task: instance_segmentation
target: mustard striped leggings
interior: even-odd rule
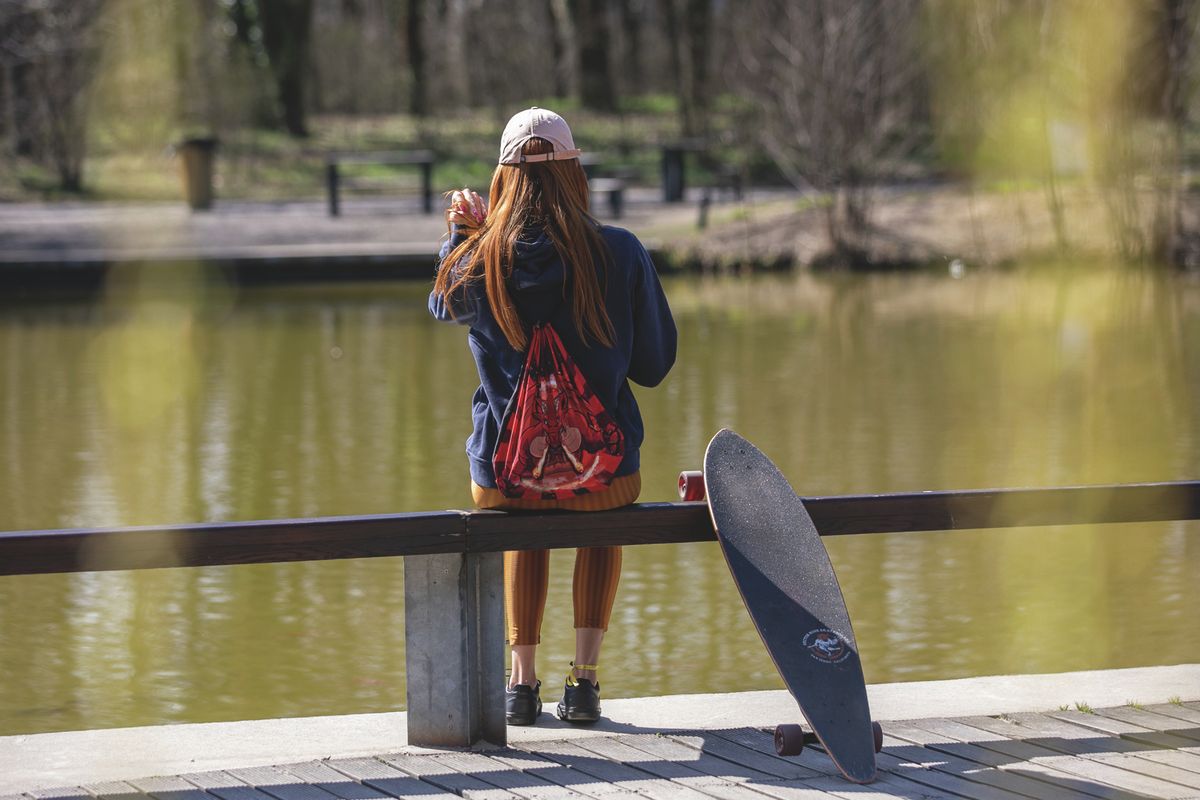
[[[539,644],[548,586],[549,550],[504,552],[504,583],[508,644],[513,645]],[[620,546],[577,548],[573,582],[574,627],[608,629],[621,569],[622,555]],[[607,491],[559,500],[531,500],[506,498],[498,489],[481,487],[472,482],[472,493],[475,504],[481,509],[563,509],[575,511],[596,511],[612,509],[633,503],[640,493],[641,483],[640,472],[615,478]]]

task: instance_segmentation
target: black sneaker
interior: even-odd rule
[[[573,723],[594,723],[600,718],[599,683],[580,678],[568,680],[565,687],[563,700],[557,706],[557,716],[562,720]]]
[[[535,723],[542,710],[542,703],[540,699],[540,681],[533,687],[523,684],[518,684],[510,689],[506,687],[506,720],[508,725],[531,725]]]

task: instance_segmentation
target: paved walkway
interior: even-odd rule
[[[775,756],[769,728],[793,713],[792,699],[783,691],[606,701],[603,723],[590,729],[566,726],[544,713],[545,725],[511,730],[509,747],[439,750],[407,746],[403,740],[403,714],[381,714],[0,737],[0,799],[101,798],[116,800],[316,800],[398,797],[579,798],[618,800],[616,794],[635,797],[750,800],[863,796],[870,798],[964,797],[991,800],[1091,798],[1200,798],[1200,664],[1055,675],[998,677],[869,686],[872,709],[886,731],[878,781],[865,789],[845,782],[822,753],[810,749],[794,759]]]
[[[318,281],[428,279],[446,227],[440,214],[423,214],[417,197],[383,199],[353,199],[344,204],[342,217],[329,217],[323,201],[266,202],[222,201],[210,212],[191,213],[182,203],[137,204],[109,203],[0,204],[0,285],[10,297],[43,292],[94,293],[109,285],[142,285],[152,280],[167,288],[176,275],[193,277],[196,263],[204,264],[208,278],[236,284]],[[657,259],[662,254],[662,243],[688,237],[696,229],[700,193],[693,191],[683,204],[663,204],[656,189],[630,189],[622,217],[612,219],[604,202],[597,204],[600,220],[633,230]],[[793,191],[757,190],[747,194],[747,203],[759,203],[795,197]]]
[[[751,727],[711,731],[618,735],[527,743],[484,751],[417,751],[125,780],[52,790],[38,790],[11,798],[99,798],[103,800],[317,800],[383,798],[526,798],[533,799],[634,797],[695,800],[814,800],[818,798],[976,798],[990,800],[1101,798],[1200,798],[1200,702],[1137,707],[929,719],[885,723],[884,749],[878,758],[878,779],[867,788],[845,782],[824,754],[811,749],[793,759],[775,756],[770,732]]]
[[[0,204],[0,263],[65,260],[76,261],[104,257],[112,260],[164,251],[202,256],[244,255],[264,252],[310,254],[434,252],[446,228],[440,214],[422,214],[418,197],[387,199],[352,199],[344,204],[342,217],[329,217],[324,201],[265,202],[219,201],[211,212],[192,213],[181,203],[102,203]],[[699,194],[693,191],[684,204],[663,204],[656,189],[631,189],[622,218],[612,219],[604,202],[596,205],[601,219],[639,232],[674,227],[686,230],[694,228],[698,215]],[[790,196],[789,192],[764,190],[752,192],[751,202]]]

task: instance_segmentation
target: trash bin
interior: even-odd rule
[[[177,152],[180,157],[184,188],[185,198],[190,208],[195,211],[211,209],[214,200],[213,177],[215,154],[218,141],[214,138],[191,138],[180,142],[177,146]]]
[[[661,162],[663,189],[663,202],[668,203],[679,202],[683,200],[685,188],[684,167],[684,147],[675,145],[666,145],[661,148]]]

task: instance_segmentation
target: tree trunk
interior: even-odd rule
[[[637,94],[644,80],[642,50],[642,21],[631,0],[621,0],[619,9],[622,35],[622,80],[622,90],[631,94]]]
[[[1055,237],[1056,246],[1060,252],[1065,252],[1069,246],[1066,225],[1066,218],[1063,200],[1057,178],[1057,166],[1055,162],[1054,143],[1051,134],[1050,109],[1048,99],[1050,87],[1043,83],[1040,87],[1038,112],[1040,120],[1045,155],[1044,172],[1044,188]],[[1045,76],[1049,71],[1046,65],[1052,45],[1050,40],[1051,24],[1051,6],[1047,2],[1041,10],[1037,56],[1039,63],[1039,73]]]
[[[406,0],[405,36],[411,80],[411,87],[409,101],[409,110],[412,115],[422,117],[428,113],[423,22],[424,16],[424,0]]]
[[[583,106],[588,109],[605,112],[616,112],[616,94],[609,61],[610,29],[606,3],[602,0],[572,0],[570,4],[579,51],[580,99]]]
[[[709,75],[709,58],[712,45],[712,31],[713,11],[711,0],[662,0],[670,50],[670,60],[676,91],[683,134],[688,137],[703,136],[707,130],[707,111],[710,106]]]
[[[566,98],[572,94],[572,70],[570,17],[565,0],[545,0],[547,23],[550,31],[553,75],[553,92],[555,97]]]
[[[438,72],[439,79],[438,102],[439,107],[470,105],[471,87],[467,62],[468,57],[467,28],[469,21],[465,0],[444,0],[440,3],[438,29],[443,38],[438,61],[440,68]]]
[[[679,21],[679,13],[676,7],[676,0],[662,0],[665,20],[666,34],[668,42],[671,68],[682,128],[684,135],[691,135],[695,125],[695,121],[691,101],[691,94],[688,90],[688,71],[685,66],[684,34]]]
[[[1184,255],[1182,246],[1184,222],[1183,215],[1184,131],[1188,120],[1189,74],[1193,31],[1198,13],[1196,0],[1163,0],[1163,20],[1162,31],[1166,72],[1160,103],[1160,113],[1167,127],[1162,137],[1159,170],[1160,176],[1151,241],[1152,255],[1157,263],[1166,264],[1181,263]]]
[[[28,121],[31,115],[29,92],[27,87],[29,67],[19,64],[4,68],[7,118],[7,128],[8,148],[12,156],[28,156],[34,153],[34,143]]]
[[[691,125],[684,133],[693,136],[704,136],[708,129],[708,111],[710,107],[709,72],[709,57],[712,39],[712,18],[713,12],[711,0],[687,0],[685,13],[689,59],[689,79],[686,87],[691,115]]]
[[[284,127],[293,137],[306,137],[305,87],[311,31],[313,0],[257,0],[263,42],[277,87],[277,96],[282,109]]]

